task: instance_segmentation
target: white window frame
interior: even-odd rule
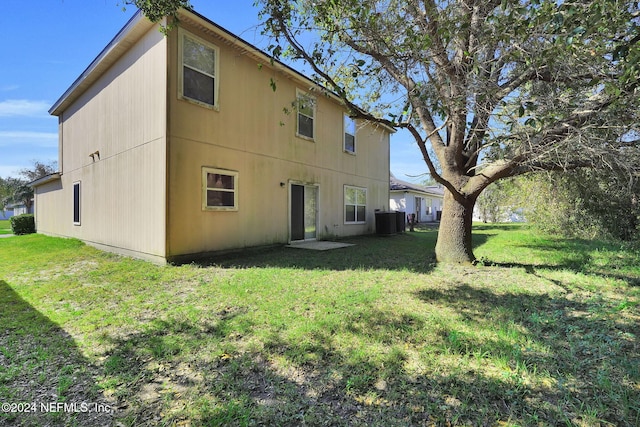
[[[73,210],[73,224],[77,226],[81,226],[81,211],[82,213],[81,202],[82,199],[81,194],[82,187],[81,185],[81,181],[76,181],[72,183]],[[76,204],[77,202],[78,217],[76,222],[76,217],[75,213],[76,209]],[[77,193],[77,201],[76,198],[76,186],[78,190]]]
[[[296,135],[297,137],[311,141],[315,141],[316,129],[316,110],[317,102],[316,98],[308,93],[298,89],[296,89]],[[312,135],[311,137],[300,133],[300,115],[312,119],[312,125],[311,129]],[[305,98],[312,102],[312,108],[313,116],[311,117],[305,114],[300,111],[300,98]]]
[[[355,186],[348,185],[344,185],[343,194],[343,202],[344,224],[366,224],[367,210],[368,199],[367,188]],[[364,192],[365,200],[365,204],[363,205],[357,203],[357,195],[355,204],[347,203],[347,189],[352,189]],[[355,221],[347,221],[347,208],[348,204],[350,206],[354,206],[355,217]],[[364,206],[365,210],[365,217],[363,221],[358,221],[358,206]]]
[[[178,90],[179,98],[187,101],[210,109],[219,110],[219,74],[220,51],[217,46],[180,28],[178,34],[178,81]],[[183,54],[184,48],[183,46],[185,38],[189,38],[192,41],[202,45],[214,52],[214,75],[210,75],[205,71],[189,67],[200,73],[212,78],[214,82],[214,103],[210,104],[190,97],[184,94],[184,67],[185,67]]]
[[[203,166],[201,175],[202,189],[202,211],[238,211],[238,181],[239,173],[236,171]],[[233,206],[208,206],[207,190],[212,190],[224,192],[233,193],[234,197],[234,201]],[[229,176],[233,177],[233,189],[226,189],[222,188],[208,187],[207,182],[207,175],[209,173]]]
[[[356,155],[356,142],[357,124],[355,119],[350,117],[346,114],[344,114],[343,119],[343,149],[345,153],[352,154]],[[347,134],[352,135],[353,137],[353,150],[347,149]],[[348,132],[348,124],[353,123],[353,134]]]

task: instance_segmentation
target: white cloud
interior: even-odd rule
[[[0,101],[0,117],[49,117],[48,110],[50,106],[48,102],[44,101],[24,100],[8,100]]]
[[[0,146],[9,146],[28,145],[42,147],[57,147],[58,143],[58,133],[23,131],[0,131]]]
[[[15,177],[20,169],[24,168],[26,166],[18,165],[0,165],[0,177],[6,178],[11,176]]]

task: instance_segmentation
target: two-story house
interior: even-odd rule
[[[165,35],[139,11],[49,110],[59,118],[59,172],[34,182],[37,232],[52,235],[74,237],[100,248],[160,262],[186,260],[205,253],[249,247],[373,233],[375,225],[374,211],[389,209],[389,137],[393,129],[350,118],[337,97],[317,86],[314,82],[195,12],[182,10],[178,26]]]

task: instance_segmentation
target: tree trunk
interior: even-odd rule
[[[455,198],[449,190],[445,189],[444,194],[443,208],[436,246],[436,258],[438,262],[447,263],[472,263],[475,259],[472,248],[472,220],[473,210],[475,203],[475,198]]]

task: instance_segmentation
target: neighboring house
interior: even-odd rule
[[[475,205],[473,213],[473,221],[480,221],[485,223],[518,222],[526,222],[526,218],[524,213],[524,209],[520,207],[510,206],[490,206],[482,207],[477,204]]]
[[[376,124],[351,120],[336,96],[195,12],[183,10],[179,16],[179,25],[166,36],[139,11],[49,110],[59,118],[59,172],[34,182],[37,230],[41,233],[78,238],[100,248],[160,262],[188,260],[209,252],[316,239],[327,239],[375,232],[375,210],[389,210],[389,136],[393,130]]]
[[[16,216],[26,214],[32,214],[34,210],[33,211],[33,207],[29,208],[28,208],[23,204],[15,204],[13,207],[13,215]]]
[[[415,213],[417,222],[431,222],[440,220],[442,209],[444,192],[442,186],[424,186],[399,180],[392,173],[390,176],[390,209],[404,212],[408,215]]]
[[[34,208],[33,204],[28,210],[24,203],[14,203],[12,204],[8,204],[3,211],[0,211],[0,219],[8,219],[12,217],[12,216],[16,216],[24,214],[34,214]]]
[[[10,219],[14,214],[13,208],[9,208],[7,205],[1,212],[0,210],[0,220],[3,220]]]

